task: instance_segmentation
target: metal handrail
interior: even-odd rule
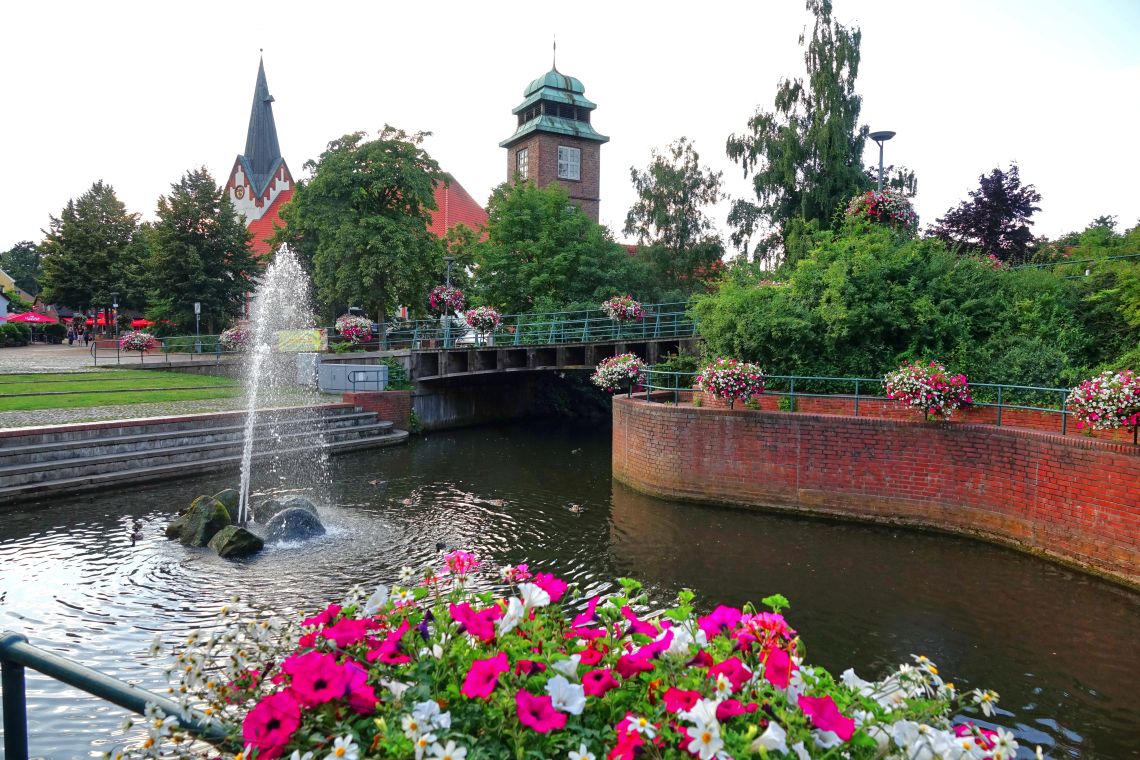
[[[29,753],[28,742],[25,667],[33,670],[141,715],[145,714],[146,706],[151,703],[170,716],[174,716],[183,729],[211,743],[222,743],[229,737],[222,727],[200,711],[186,710],[175,701],[107,675],[28,643],[26,636],[13,632],[4,632],[0,637],[0,689],[2,701],[4,736],[4,756],[10,760],[27,760]]]
[[[352,386],[354,392],[356,391],[357,375],[372,375],[375,379],[364,379],[359,381],[365,383],[371,383],[376,385],[378,390],[382,390],[382,385],[386,385],[387,378],[388,366],[382,368],[353,370],[347,373],[346,379]],[[380,375],[385,375],[382,382]]]
[[[975,398],[973,407],[991,407],[997,410],[996,426],[1002,426],[1003,410],[1032,411],[1059,414],[1061,418],[1061,434],[1067,434],[1069,411],[1064,404],[1070,393],[1070,389],[989,383],[971,383],[970,388]],[[788,390],[765,388],[766,394],[791,398],[793,406],[797,397],[812,398],[828,397],[854,400],[854,416],[859,416],[859,400],[883,401],[887,397],[874,393],[860,392],[861,387],[881,387],[884,382],[883,378],[777,375],[764,375],[766,384],[772,381],[787,381]],[[648,401],[653,391],[672,391],[675,403],[679,398],[680,392],[691,387],[697,372],[673,372],[650,367],[645,370],[644,381],[640,384]],[[1011,390],[1016,398],[1018,392],[1045,396],[1057,394],[1059,402],[1058,406],[1045,406],[1028,404],[1010,403],[1007,399]],[[797,381],[801,383],[825,383],[840,382],[853,386],[854,392],[814,392],[796,391],[795,386]],[[984,391],[992,389],[997,399],[993,402],[975,400],[979,389]],[[682,384],[682,378],[690,381]]]

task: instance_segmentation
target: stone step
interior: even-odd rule
[[[190,428],[172,431],[142,433],[137,435],[118,435],[80,441],[59,441],[29,445],[0,447],[0,472],[7,467],[23,464],[60,462],[75,458],[115,454],[128,454],[140,449],[157,450],[163,448],[244,439],[245,424],[237,424]],[[354,411],[320,416],[326,431],[370,422],[376,418],[374,413]],[[313,420],[300,416],[292,417],[276,422],[262,422],[255,426],[255,437],[270,432],[271,426],[286,430],[294,426],[312,424]]]
[[[113,472],[86,475],[16,486],[0,487],[0,504],[6,504],[39,499],[57,495],[99,490],[148,482],[170,480],[202,474],[240,468],[241,456],[239,452],[234,454],[150,467],[141,467]],[[391,430],[383,433],[345,441],[329,442],[325,450],[332,454],[360,449],[396,445],[406,441],[408,433],[402,430]],[[295,449],[284,453],[301,452],[307,449]],[[188,503],[197,494],[189,494],[187,498]],[[255,458],[268,455],[255,452]]]
[[[131,451],[92,456],[86,454],[59,461],[24,463],[0,468],[0,489],[50,481],[63,480],[140,468],[159,467],[175,462],[190,463],[222,456],[242,456],[245,440],[239,436],[233,439],[217,442],[205,442],[157,448],[137,448]],[[392,427],[392,422],[373,422],[366,424],[362,421],[354,425],[325,430],[327,444],[338,444],[389,431]],[[309,429],[285,434],[278,437],[288,446],[291,441],[302,440],[311,434]],[[366,414],[371,418],[375,420],[375,414]]]

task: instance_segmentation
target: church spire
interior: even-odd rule
[[[259,63],[259,67],[248,130],[244,155],[248,162],[252,176],[249,178],[256,192],[260,193],[270,178],[282,158],[272,111],[273,98],[269,93],[262,59]]]

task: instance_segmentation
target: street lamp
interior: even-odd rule
[[[445,256],[444,259],[447,265],[446,278],[445,282],[446,286],[450,287],[450,281],[452,265],[455,260],[455,256]]]
[[[112,306],[111,317],[113,325],[112,326],[112,336],[117,338],[117,306],[118,308],[117,300],[118,292],[111,292]]]
[[[878,190],[881,193],[883,189],[883,143],[894,137],[896,133],[892,131],[877,131],[869,134],[869,137],[878,144],[879,148]]]

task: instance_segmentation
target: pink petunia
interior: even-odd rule
[[[708,672],[709,677],[715,680],[719,674],[723,674],[731,683],[734,691],[738,691],[745,682],[751,677],[751,673],[737,657],[731,657],[711,667]]]
[[[693,690],[683,690],[671,687],[663,694],[663,701],[665,708],[668,712],[675,713],[684,710],[689,710],[695,705],[701,696],[700,692]]]
[[[334,603],[329,605],[326,609],[317,615],[302,620],[302,626],[324,626],[329,624],[339,615],[342,609],[340,605]]]
[[[810,718],[813,725],[821,730],[834,732],[844,741],[848,741],[854,732],[855,724],[854,719],[841,715],[831,696],[817,697],[810,697],[802,694],[797,701],[801,710]]]
[[[364,639],[368,631],[376,625],[373,621],[348,618],[343,618],[332,625],[328,625],[320,632],[321,636],[334,642],[338,647],[343,649]]]
[[[549,573],[538,573],[534,575],[533,582],[537,586],[547,592],[550,597],[551,603],[556,603],[561,599],[568,587],[565,582]]]
[[[509,671],[509,662],[505,652],[500,652],[493,657],[473,661],[460,692],[465,696],[471,699],[488,699],[496,686],[500,675]]]
[[[774,647],[766,651],[764,677],[777,688],[783,689],[787,688],[794,666],[788,654],[782,649]]]
[[[554,708],[552,697],[548,695],[536,696],[524,690],[519,690],[516,694],[517,717],[522,725],[526,726],[539,733],[547,733],[564,727],[568,716]]]
[[[628,605],[621,607],[621,613],[630,624],[629,632],[648,636],[652,638],[656,637],[659,632],[657,627],[645,621],[640,620]]]
[[[620,656],[614,668],[623,679],[630,679],[639,673],[652,671],[655,667],[648,656],[628,654]]]
[[[597,619],[596,609],[601,598],[597,595],[588,600],[586,610],[573,618],[572,623],[572,627],[586,626],[596,621]]]
[[[288,658],[282,664],[282,670],[291,676],[290,685],[301,704],[311,707],[344,697],[348,685],[348,676],[343,666],[338,663],[333,655],[315,651],[310,651],[303,654]]]
[[[242,733],[244,741],[258,750],[258,757],[272,760],[280,756],[294,733],[300,725],[301,706],[289,689],[265,697],[247,714],[243,722]]]
[[[740,622],[743,613],[738,609],[721,605],[720,604],[711,614],[698,619],[698,625],[705,633],[709,640],[722,633],[727,634]]]
[[[406,617],[397,629],[390,632],[380,646],[368,652],[366,658],[369,663],[378,659],[384,664],[405,664],[411,662],[411,657],[403,653],[400,642],[401,638],[411,627]]]
[[[717,705],[715,714],[718,721],[723,722],[733,717],[743,714],[755,712],[758,708],[757,703],[752,703],[744,704],[735,699],[728,699],[722,701]]]
[[[582,676],[581,680],[584,692],[587,696],[602,696],[610,690],[618,687],[619,683],[613,676],[612,671],[608,668],[602,668],[589,671]]]
[[[344,666],[347,677],[347,699],[350,707],[359,714],[373,713],[379,701],[375,694],[374,688],[367,683],[368,672],[355,662],[347,662]]]

